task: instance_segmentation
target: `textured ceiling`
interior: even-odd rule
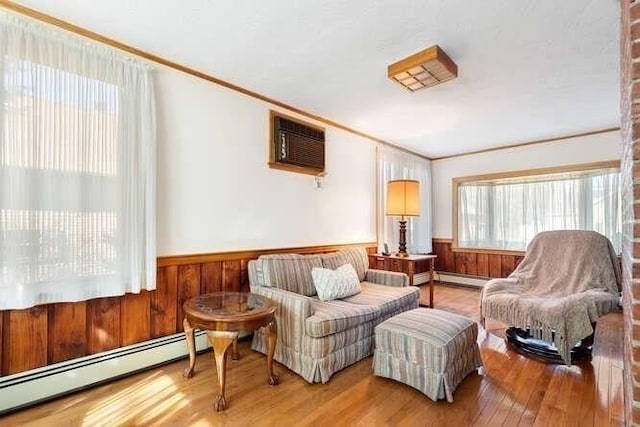
[[[254,1],[170,0],[24,0],[19,3],[278,100],[428,156],[436,157],[619,126],[619,2],[612,0],[491,0],[475,1],[443,0],[327,0],[323,1],[285,0]],[[439,44],[459,66],[458,79],[410,94],[386,78],[387,65],[434,44]]]

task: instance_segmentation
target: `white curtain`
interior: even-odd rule
[[[431,253],[432,245],[431,162],[422,158],[388,147],[378,146],[378,216],[378,251],[382,251],[384,243],[388,243],[389,251],[393,253],[398,251],[399,229],[399,218],[385,216],[387,182],[396,179],[411,179],[420,181],[420,217],[406,217],[407,223],[407,252],[412,253]]]
[[[25,308],[44,303],[83,300],[155,288],[156,259],[155,242],[155,117],[152,79],[147,66],[116,51],[35,22],[0,12],[0,97],[3,107],[0,111],[0,310]]]
[[[619,186],[619,172],[615,170],[602,170],[587,172],[576,172],[558,175],[502,180],[474,183],[462,183],[458,188],[458,243],[460,247],[479,248],[493,248],[511,250],[525,250],[528,243],[536,234],[542,231],[565,229],[582,229],[598,231],[609,238],[619,253],[621,246],[621,204]]]

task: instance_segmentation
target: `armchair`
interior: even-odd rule
[[[513,326],[507,330],[507,340],[525,354],[539,356],[550,361],[561,361],[568,365],[572,363],[572,350],[576,344],[574,355],[590,355],[590,346],[597,318],[617,309],[621,287],[621,277],[616,255],[609,240],[598,232],[575,230],[541,232],[530,242],[523,260],[508,278],[490,280],[483,288],[480,301],[480,323],[484,326],[485,318],[492,318]]]

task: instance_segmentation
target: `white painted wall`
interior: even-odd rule
[[[375,144],[367,139],[318,123],[326,129],[326,175],[321,189],[316,189],[313,176],[277,170],[268,168],[269,109],[277,109],[269,104],[173,70],[158,68],[156,83],[158,130],[158,174],[157,201],[158,255],[168,255],[344,243],[375,242]],[[285,115],[296,116],[285,110]]]
[[[316,189],[312,176],[271,169],[267,166],[268,152],[269,109],[279,109],[269,104],[179,72],[159,67],[156,71],[158,120],[158,256],[169,255],[342,243],[375,242],[375,144],[367,139],[318,123],[327,129],[327,173],[321,189]],[[453,177],[619,159],[620,134],[615,132],[433,161],[434,237],[452,238],[452,208],[451,181]],[[283,109],[286,115],[297,116]]]
[[[618,130],[612,132],[551,142],[500,150],[433,161],[432,165],[433,181],[434,237],[439,238],[452,238],[452,178],[479,174],[492,173],[576,164],[620,159],[620,134]]]

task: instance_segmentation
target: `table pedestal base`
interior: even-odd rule
[[[216,367],[218,379],[218,393],[215,403],[215,407],[216,411],[221,411],[227,408],[226,392],[226,372],[227,350],[232,346],[232,360],[238,360],[239,358],[237,347],[238,331],[224,331],[206,330],[208,339],[213,349],[216,363]],[[277,325],[275,319],[264,326],[267,332],[268,340],[267,370],[268,378],[268,384],[274,386],[279,383],[279,379],[273,372],[273,358],[277,337]],[[183,373],[184,378],[188,379],[194,376],[195,368],[195,330],[186,318],[183,322],[189,355],[189,366]]]

